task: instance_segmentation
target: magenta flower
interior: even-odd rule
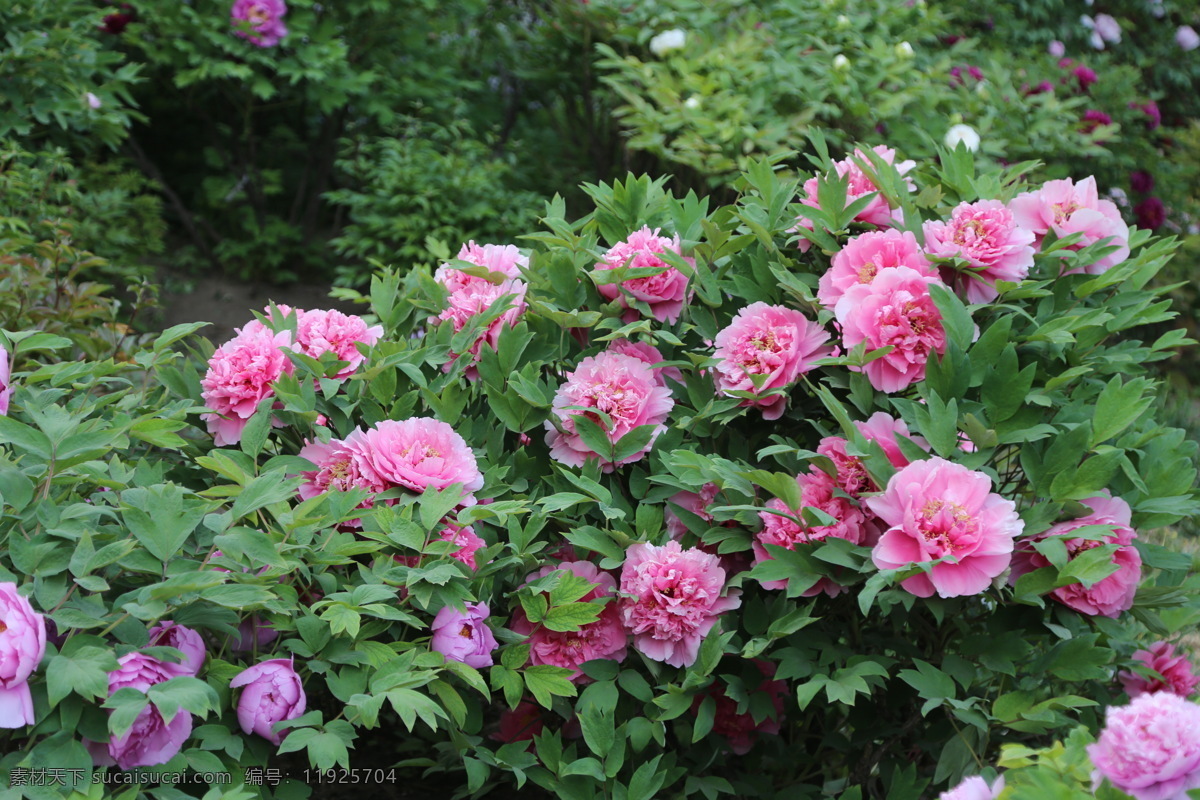
[[[1129,255],[1128,237],[1130,232],[1113,201],[1099,198],[1094,177],[1089,177],[1077,184],[1070,179],[1049,181],[1037,190],[1018,195],[1009,206],[1018,225],[1035,233],[1037,246],[1051,230],[1060,238],[1077,233],[1083,234],[1081,240],[1069,249],[1076,250],[1105,239],[1118,249],[1090,265],[1069,270],[1065,274],[1077,272],[1098,275],[1123,262]]]
[[[149,629],[149,646],[161,646],[172,647],[182,652],[183,658],[179,665],[188,674],[197,675],[205,662],[207,649],[201,637],[196,631],[168,620]]]
[[[929,597],[936,593],[942,598],[980,594],[1010,565],[1015,538],[1024,528],[1013,502],[991,492],[992,480],[986,475],[937,457],[913,463],[894,474],[882,495],[866,499],[866,504],[889,528],[883,533],[871,556],[879,569],[900,569],[914,564],[935,562],[928,574],[923,572],[902,581],[902,587],[916,596]]]
[[[849,176],[846,200],[847,207],[862,197],[878,192],[878,188],[851,157],[833,164],[838,177]],[[889,228],[902,219],[902,210],[892,208],[881,193],[876,195],[855,217],[856,222],[881,228]],[[915,161],[907,160],[897,163],[895,150],[879,144],[872,149],[887,163],[893,165],[902,177],[916,166]],[[804,183],[805,196],[799,200],[804,205],[819,209],[818,190],[818,179],[814,177]],[[813,221],[802,214],[797,217],[797,226],[813,230]],[[861,150],[855,149],[854,156],[860,162],[870,166],[870,162]],[[811,243],[802,237],[799,243],[800,250],[806,253]],[[915,190],[915,185],[910,178],[904,178],[910,192]]]
[[[475,533],[471,526],[462,527],[449,523],[437,534],[440,540],[450,542],[458,548],[449,554],[450,558],[466,565],[473,570],[477,569],[475,553],[486,545],[485,541]]]
[[[1136,204],[1133,209],[1138,227],[1149,230],[1157,230],[1166,222],[1166,210],[1162,201],[1157,197],[1151,196]]]
[[[594,588],[576,602],[587,602],[606,597],[611,599],[603,608],[599,618],[576,631],[560,632],[530,622],[523,609],[516,609],[511,628],[515,632],[529,637],[530,650],[529,663],[535,665],[542,664],[572,669],[569,679],[576,682],[587,682],[587,678],[579,668],[582,663],[598,659],[623,661],[627,653],[627,634],[621,622],[616,601],[616,581],[609,573],[600,571],[594,564],[584,561],[570,561],[544,567],[526,578],[526,584],[559,570],[571,573],[592,583]]]
[[[898,439],[901,435],[929,453],[930,445],[923,437],[912,435],[904,421],[893,417],[884,412],[876,412],[866,421],[855,421],[854,425],[867,441],[877,442],[892,465],[898,468],[906,466],[911,463],[900,448]],[[836,471],[835,479],[839,488],[855,498],[865,492],[873,492],[878,490],[859,457],[849,455],[846,448],[849,442],[842,437],[831,436],[822,438],[816,452],[831,459]]]
[[[652,367],[657,382],[662,386],[668,386],[666,379],[670,379],[680,384],[684,383],[681,371],[676,367],[654,367],[665,360],[660,351],[655,347],[647,343],[637,342],[622,338],[611,341],[608,345],[608,351],[633,357],[643,361]]]
[[[1149,650],[1139,650],[1132,655],[1134,659],[1162,677],[1149,677],[1127,669],[1117,674],[1124,689],[1131,699],[1146,693],[1169,692],[1188,699],[1195,694],[1200,678],[1190,660],[1184,654],[1177,654],[1173,645],[1167,642],[1160,641],[1153,644]]]
[[[635,543],[628,548],[621,575],[620,593],[627,596],[620,601],[621,622],[633,634],[635,647],[647,657],[678,667],[686,667],[695,662],[701,642],[715,624],[721,614],[741,606],[740,591],[735,589],[721,597],[726,577],[717,557],[695,548],[684,549],[675,541],[668,541],[664,546],[657,546],[647,543]]]
[[[463,438],[448,424],[429,417],[417,417],[401,421],[385,420],[366,432],[352,448],[362,474],[377,478],[389,488],[401,487],[420,494],[430,486],[442,491],[454,483],[463,484],[463,505],[475,505],[473,493],[483,487],[484,480],[474,454]]]
[[[818,543],[830,537],[845,539],[856,545],[872,544],[878,539],[878,530],[867,513],[853,501],[837,493],[838,485],[834,478],[814,466],[809,472],[797,476],[803,507],[815,508],[832,516],[837,521],[831,525],[804,526],[784,516],[768,511],[758,512],[764,527],[755,537],[753,548],[756,564],[773,559],[773,555],[766,549],[765,545],[773,545],[793,550],[800,544]],[[811,597],[823,593],[831,597],[839,594],[845,589],[829,578],[823,576],[818,582],[804,591],[800,596]],[[800,519],[802,511],[790,508],[781,500],[773,498],[767,502],[766,507]],[[761,582],[766,589],[785,589],[788,583],[786,579]]]
[[[91,748],[94,756],[100,766],[112,763],[124,770],[140,766],[152,766],[165,763],[175,756],[191,734],[193,723],[192,714],[180,708],[168,724],[154,704],[148,704],[139,714],[130,728],[122,734],[110,738],[106,751],[95,745]],[[109,696],[123,688],[132,688],[144,693],[152,686],[177,677],[190,675],[182,665],[168,663],[134,651],[119,658],[117,669],[109,673]]]
[[[1147,118],[1145,127],[1149,130],[1155,130],[1161,125],[1162,117],[1161,112],[1155,101],[1149,100],[1144,103],[1132,102],[1128,104],[1129,108],[1140,110]]]
[[[242,671],[230,683],[230,689],[243,688],[237,707],[238,720],[243,731],[248,734],[255,733],[277,746],[282,742],[283,734],[274,730],[276,724],[282,721],[296,719],[306,711],[306,697],[300,677],[294,670],[292,659],[279,658],[261,662]]]
[[[363,489],[374,494],[385,491],[388,487],[384,480],[376,474],[367,459],[366,433],[356,428],[343,440],[332,439],[327,444],[317,441],[307,442],[299,452],[299,456],[314,463],[318,469],[299,473],[306,479],[297,490],[302,499],[307,500],[329,491],[345,492],[354,489]],[[357,507],[367,510],[373,506],[373,496],[368,496]],[[349,528],[361,528],[361,519],[354,519],[341,524]]]
[[[18,728],[35,723],[33,703],[28,680],[39,665],[45,653],[47,632],[45,618],[35,611],[27,599],[19,594],[15,582],[0,583],[0,728]]]
[[[231,18],[238,27],[235,34],[262,48],[272,47],[276,45],[287,35],[288,31],[281,19],[287,12],[285,0],[235,0],[231,13]],[[243,22],[249,23],[249,30],[239,24]]]
[[[10,355],[7,349],[2,345],[0,345],[0,416],[7,416],[9,409],[12,391],[11,376],[11,366]]]
[[[1155,182],[1153,177],[1150,173],[1141,170],[1130,173],[1130,184],[1132,189],[1136,192],[1143,194],[1147,194],[1154,190]]]
[[[492,653],[499,645],[485,621],[491,612],[485,603],[465,604],[465,612],[450,606],[443,607],[435,616],[431,629],[433,634],[430,646],[432,650],[442,653],[446,659],[462,662],[477,669],[493,665]]]
[[[1106,778],[1118,789],[1138,800],[1187,800],[1189,790],[1200,787],[1200,707],[1168,691],[1140,695],[1127,706],[1107,708],[1105,723],[1096,743],[1088,746],[1087,751],[1095,768],[1094,779]]]
[[[958,271],[949,268],[942,271],[943,278],[971,303],[987,303],[998,297],[995,281],[1021,282],[1028,274],[1034,259],[1034,233],[1018,226],[1011,211],[1001,202],[994,200],[983,200],[973,203],[962,203],[956,207],[948,221],[924,222],[925,246],[930,255],[941,258],[959,258],[968,262],[969,268]]]
[[[293,373],[293,366],[283,351],[292,347],[288,332],[275,333],[259,323],[241,329],[235,338],[223,344],[210,358],[206,374],[202,381],[202,396],[205,406],[213,412],[202,415],[217,446],[235,445],[239,442],[243,431],[262,400],[274,396],[273,383],[280,375]]]
[[[881,272],[871,283],[852,286],[835,306],[835,315],[843,330],[843,344],[848,351],[864,341],[868,352],[887,346],[893,346],[891,353],[870,362],[862,368],[874,388],[887,393],[897,392],[923,379],[931,353],[944,354],[946,343],[941,314],[934,303],[928,286],[942,283],[936,278],[925,276],[905,266]]]
[[[552,406],[551,418],[546,421],[546,443],[551,449],[552,458],[570,466],[582,466],[586,459],[597,458],[604,472],[611,472],[615,467],[641,460],[651,449],[656,438],[667,429],[665,423],[674,404],[670,391],[660,383],[651,367],[644,360],[610,351],[603,352],[582,360],[557,391]],[[613,446],[633,429],[643,425],[655,426],[649,439],[640,450],[613,463],[611,453],[595,453],[577,432],[575,420],[582,415],[600,426]],[[588,408],[607,415],[607,420],[590,411],[582,411],[578,407]]]
[[[528,267],[528,258],[522,254],[518,248],[512,245],[477,244],[472,240],[462,246],[456,258],[479,267],[484,267],[493,273],[498,273],[507,279],[517,280],[522,277],[520,269]],[[480,281],[489,282],[486,277],[470,275],[449,264],[444,264],[435,272],[434,279],[445,287],[451,294]]]
[[[819,278],[818,301],[831,310],[851,286],[871,283],[878,273],[884,270],[899,267],[907,267],[923,275],[936,277],[938,273],[931,265],[912,232],[890,230],[869,232],[850,238],[843,249],[833,256],[831,267]]]
[[[633,322],[639,314],[628,304],[628,298],[643,301],[649,306],[652,315],[657,321],[672,324],[677,322],[683,307],[691,295],[688,286],[688,277],[659,256],[669,252],[680,256],[685,262],[694,267],[694,259],[682,256],[681,242],[677,234],[672,240],[659,235],[660,229],[651,230],[646,226],[610,248],[596,266],[597,288],[601,295],[610,300],[620,299],[622,306],[630,310],[623,316],[626,322]],[[660,269],[656,274],[630,278],[614,283],[603,283],[603,272],[619,268],[642,269]]]
[[[478,334],[463,352],[452,352],[450,361],[443,366],[443,371],[449,371],[454,361],[463,356],[471,355],[471,363],[464,371],[469,380],[477,380],[478,371],[475,365],[485,344],[496,350],[503,328],[515,326],[527,308],[526,298],[527,286],[524,281],[509,278],[495,284],[485,278],[470,276],[456,270],[448,270],[442,277],[449,284],[461,283],[460,287],[451,292],[447,300],[447,308],[438,315],[429,319],[429,323],[449,322],[456,334],[471,325],[476,319],[493,311],[503,303],[506,308],[479,329]]]
[[[715,357],[718,361],[715,378],[718,390],[728,395],[736,390],[756,395],[754,399],[744,398],[740,404],[744,407],[759,407],[765,420],[776,420],[783,414],[788,398],[785,389],[790,386],[803,374],[815,368],[815,361],[833,354],[833,348],[828,346],[829,335],[822,326],[809,320],[798,310],[756,302],[742,309],[726,328],[717,333]]]
[[[1012,584],[1022,575],[1050,564],[1049,560],[1032,546],[1037,542],[1053,536],[1064,539],[1069,558],[1105,544],[1120,545],[1111,558],[1119,567],[1118,571],[1088,587],[1078,583],[1054,589],[1050,594],[1054,599],[1081,613],[1115,618],[1131,607],[1141,575],[1141,557],[1133,543],[1138,534],[1130,527],[1131,509],[1124,500],[1105,494],[1082,501],[1093,512],[1082,517],[1055,525],[1046,531],[1021,541],[1013,558]],[[1097,538],[1071,538],[1069,533],[1093,524],[1113,526],[1113,533]]]
[[[956,786],[939,795],[938,800],[996,800],[1002,792],[1005,786],[1005,780],[1003,776],[998,777],[994,783],[989,785],[985,779],[979,776],[972,776],[966,778]]]
[[[1072,71],[1072,74],[1078,82],[1080,90],[1086,92],[1091,85],[1096,83],[1098,79],[1095,71],[1083,65],[1080,65]]]

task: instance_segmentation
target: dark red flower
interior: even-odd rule
[[[1151,196],[1134,206],[1134,212],[1137,224],[1141,229],[1156,230],[1164,224],[1166,217],[1166,208],[1159,198]]]
[[[1143,195],[1153,191],[1155,184],[1154,178],[1147,171],[1138,170],[1130,174],[1130,183],[1132,190]]]

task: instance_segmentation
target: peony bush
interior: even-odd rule
[[[1142,338],[1172,316],[1153,280],[1176,246],[1126,224],[1086,176],[1028,186],[1029,163],[979,174],[964,145],[919,164],[890,149],[853,148],[838,162],[814,136],[814,173],[788,178],[761,160],[740,176],[736,201],[719,207],[644,177],[586,186],[591,212],[570,222],[560,200],[546,207],[541,231],[498,243],[469,242],[437,269],[380,270],[360,315],[268,305],[217,347],[195,336],[197,324],[170,329],[123,360],[66,357],[71,340],[4,331],[11,401],[0,421],[0,708],[7,708],[0,771],[15,789],[46,765],[71,771],[43,794],[116,796],[92,776],[121,772],[151,796],[305,797],[329,770],[381,770],[366,782],[432,780],[459,796],[860,798],[1056,798],[1094,781],[1100,797],[1175,798],[1200,783],[1195,671],[1180,640],[1200,615],[1191,561],[1142,535],[1196,513],[1195,444],[1161,423],[1150,365],[1190,343],[1179,330]],[[177,775],[230,773],[232,788],[189,785]],[[1151,738],[1128,744],[1149,718],[1164,721]]]

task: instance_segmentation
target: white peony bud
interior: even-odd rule
[[[686,32],[681,29],[671,29],[658,34],[649,41],[649,49],[656,56],[660,57],[672,51],[683,49],[686,43]]]
[[[949,149],[954,149],[961,143],[969,152],[975,152],[979,149],[980,141],[980,136],[971,126],[964,124],[955,124],[947,132],[944,139],[944,143]]]

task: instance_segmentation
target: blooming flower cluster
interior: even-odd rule
[[[28,681],[39,665],[45,653],[47,635],[45,618],[35,611],[27,599],[18,593],[16,583],[0,583],[0,728],[16,728],[34,724],[34,709]]]
[[[1168,691],[1138,695],[1128,706],[1107,708],[1104,727],[1096,743],[1088,746],[1088,754],[1095,767],[1097,780],[1106,778],[1118,789],[1138,800],[1186,800],[1189,790],[1200,788],[1200,707]]]
[[[848,181],[846,200],[847,207],[863,197],[874,195],[853,219],[860,223],[878,228],[890,228],[903,219],[900,209],[891,207],[872,180],[865,174],[860,164],[871,165],[862,150],[854,150],[853,158],[833,163],[837,178],[846,177]],[[908,160],[897,162],[895,150],[880,144],[872,149],[884,162],[893,166],[902,177],[916,166],[915,161]],[[800,199],[801,204],[814,208],[820,208],[818,193],[819,179],[814,177],[805,182],[803,188],[805,196]],[[813,230],[813,221],[801,213],[797,219],[797,226]],[[799,244],[802,251],[807,251],[810,245],[809,241],[802,237]],[[910,191],[916,189],[910,177],[904,179]]]
[[[682,256],[681,243],[677,234],[672,240],[660,235],[660,229],[652,230],[647,226],[630,234],[627,239],[616,244],[606,252],[595,273],[598,291],[606,298],[619,301],[626,310],[625,321],[630,322],[638,318],[638,313],[630,304],[630,300],[640,301],[648,306],[652,317],[660,322],[675,324],[691,293],[688,286],[688,277],[661,257],[665,253],[672,252],[694,268],[694,258]],[[605,272],[619,269],[646,270],[614,282],[606,282]]]

